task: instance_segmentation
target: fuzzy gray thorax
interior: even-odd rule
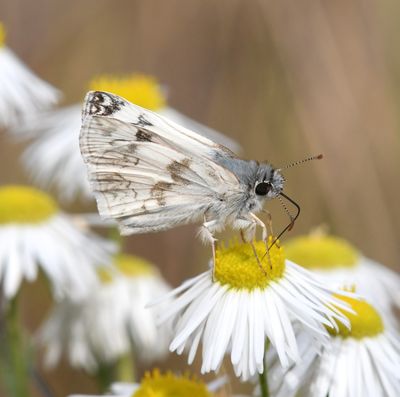
[[[256,212],[260,210],[263,204],[266,199],[272,199],[278,196],[283,189],[284,179],[279,170],[276,169],[271,165],[267,163],[259,163],[253,160],[248,161],[232,157],[227,157],[217,156],[216,162],[233,173],[238,179],[243,188],[246,193],[246,196],[243,210]]]

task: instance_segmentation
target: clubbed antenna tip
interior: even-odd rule
[[[321,154],[318,155],[309,157],[305,159],[298,161],[292,163],[282,168],[283,169],[287,169],[292,167],[295,166],[299,165],[312,160],[319,160],[323,158],[323,155]]]

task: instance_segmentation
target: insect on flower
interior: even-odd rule
[[[267,238],[267,227],[256,215],[262,208],[265,201],[278,197],[287,199],[298,208],[294,218],[284,206],[291,219],[290,223],[284,230],[291,228],[300,211],[299,206],[283,193],[284,179],[280,169],[276,169],[270,164],[240,159],[228,149],[157,114],[130,103],[121,97],[106,92],[92,91],[87,94],[84,102],[80,140],[81,153],[88,167],[90,182],[96,197],[100,214],[105,218],[114,219],[118,222],[121,233],[125,235],[166,230],[182,224],[203,220],[200,232],[201,237],[212,244],[215,259],[215,232],[222,230],[226,224],[240,230],[251,244],[258,224],[262,229],[264,242]],[[302,161],[323,157],[316,156]]]

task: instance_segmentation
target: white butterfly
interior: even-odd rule
[[[90,182],[96,198],[100,214],[107,219],[113,218],[118,222],[121,233],[126,235],[166,230],[178,225],[202,220],[201,236],[212,244],[215,255],[215,242],[214,233],[229,225],[242,231],[251,243],[258,225],[263,229],[263,239],[267,238],[267,227],[256,215],[262,208],[265,201],[279,196],[288,197],[282,193],[284,179],[279,169],[275,169],[269,164],[243,160],[228,149],[165,118],[131,103],[120,97],[109,93],[96,91],[87,93],[83,110],[83,122],[80,138],[81,151],[88,168]]]

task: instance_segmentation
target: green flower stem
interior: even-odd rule
[[[132,354],[128,354],[120,358],[117,364],[117,380],[123,382],[125,382],[134,383],[136,379],[135,380],[136,375],[134,358]]]
[[[29,390],[29,357],[23,333],[20,325],[18,309],[18,298],[14,297],[9,303],[5,313],[5,322],[4,326],[6,346],[4,351],[6,356],[5,359],[5,365],[6,373],[4,374],[10,397],[27,397],[30,395]]]
[[[114,365],[112,364],[100,363],[97,370],[96,375],[97,382],[100,392],[107,392],[111,384],[115,379],[114,372]]]
[[[268,379],[267,372],[268,368],[267,367],[266,356],[269,346],[269,341],[267,338],[265,346],[264,361],[264,369],[263,373],[259,374],[259,380],[261,392],[261,397],[268,397],[270,396],[268,384]]]
[[[117,252],[122,252],[123,244],[123,238],[120,233],[117,227],[110,227],[109,231],[108,232],[108,238],[114,242],[116,244],[117,248]]]
[[[259,379],[261,391],[261,397],[268,397],[270,396],[269,392],[267,376],[267,372],[266,368],[265,368],[263,373],[259,374]]]

